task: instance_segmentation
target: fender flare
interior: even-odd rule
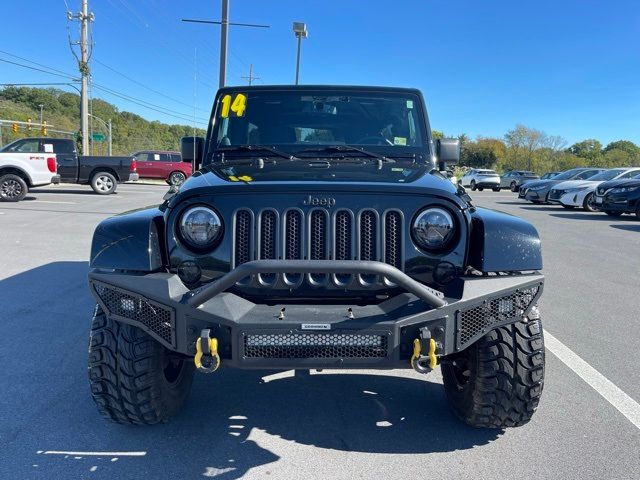
[[[94,233],[91,247],[90,268],[124,270],[144,272],[151,272],[159,270],[165,265],[164,218],[163,214],[157,207],[129,212],[103,220],[97,227]]]
[[[522,219],[505,213],[477,207],[471,214],[471,231],[468,263],[474,268],[482,272],[505,272],[541,270],[543,265],[542,260],[541,240],[535,227],[530,223]]]

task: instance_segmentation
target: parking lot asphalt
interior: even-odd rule
[[[639,354],[640,334],[640,223],[631,217],[617,218],[525,203],[509,192],[473,192],[475,204],[522,216],[537,226],[543,241],[545,288],[541,309],[548,340],[546,384],[539,410],[527,426],[502,432],[465,427],[448,410],[438,370],[424,377],[410,370],[390,371],[325,372],[304,376],[273,372],[221,370],[217,375],[196,375],[192,394],[183,412],[168,423],[151,427],[118,426],[100,418],[91,400],[86,373],[87,341],[93,305],[86,282],[91,235],[98,222],[115,213],[159,203],[167,186],[123,184],[115,196],[96,196],[88,187],[65,185],[34,189],[23,203],[0,205],[0,341],[0,479],[153,478],[403,479],[407,478],[640,479],[640,422],[634,422],[640,398]]]

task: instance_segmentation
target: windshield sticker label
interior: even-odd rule
[[[228,179],[234,182],[243,182],[248,183],[252,181],[253,180],[252,177],[245,175],[241,176],[237,176],[231,175]]]
[[[393,145],[399,145],[406,146],[407,144],[407,138],[405,137],[394,137],[393,143],[395,144]]]
[[[413,109],[413,101],[411,100],[407,100],[406,103],[406,107],[409,109]]]
[[[232,100],[232,96],[228,94],[222,97],[221,102],[222,106],[220,110],[220,117],[225,118],[229,117],[232,112],[236,117],[241,117],[244,115],[246,108],[246,104],[247,96],[241,93],[237,93]]]
[[[331,330],[331,324],[301,324],[301,329],[304,330]]]

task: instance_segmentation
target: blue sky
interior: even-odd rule
[[[636,1],[546,0],[523,2],[492,0],[400,0],[390,1],[304,0],[231,0],[231,21],[270,24],[270,29],[231,27],[227,84],[242,84],[252,62],[259,84],[284,84],[294,82],[296,46],[290,23],[297,20],[308,23],[309,38],[303,42],[301,83],[362,84],[411,86],[421,88],[426,98],[433,128],[449,133],[500,137],[518,122],[565,138],[571,143],[586,138],[597,138],[604,143],[623,138],[640,144],[640,5]],[[218,82],[219,26],[181,23],[180,18],[220,19],[220,0],[90,0],[90,10],[95,13],[92,72],[95,83],[191,119],[197,104],[196,117],[207,117]],[[64,0],[43,0],[27,2],[4,2],[0,49],[73,74],[76,66],[67,44],[68,26],[75,39],[78,24],[66,22]],[[0,62],[0,82],[59,82],[65,79]],[[93,94],[146,118],[173,123],[187,123],[182,118],[160,113],[96,89]],[[129,81],[103,65],[123,73],[162,95]],[[65,0],[72,9],[78,11],[80,0]],[[25,63],[1,52],[0,58]]]

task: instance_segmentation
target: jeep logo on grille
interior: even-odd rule
[[[336,203],[336,199],[332,197],[319,197],[310,195],[303,201],[303,205],[308,206],[312,206],[329,207],[327,208],[333,207]]]

